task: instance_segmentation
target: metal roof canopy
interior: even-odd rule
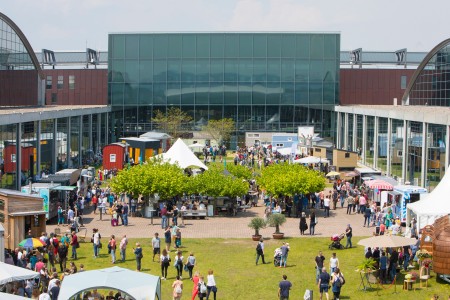
[[[52,190],[61,191],[72,191],[78,187],[75,186],[57,186],[53,188],[51,188]]]

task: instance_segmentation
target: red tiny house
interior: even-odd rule
[[[114,143],[108,145],[103,148],[103,168],[109,170],[113,169],[122,170],[124,165],[126,161],[127,149],[127,144],[121,143]]]

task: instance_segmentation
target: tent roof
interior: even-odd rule
[[[418,227],[421,228],[427,225],[432,225],[435,219],[441,216],[445,215],[450,214],[450,201],[448,200],[448,196],[450,193],[450,169],[449,169],[439,183],[431,193],[426,195],[423,195],[421,200],[411,204],[407,204],[407,208],[413,211],[417,215],[418,219]],[[419,220],[422,218],[423,221]],[[433,218],[428,218],[431,216]]]
[[[164,160],[164,161],[168,161],[172,163],[178,163],[179,166],[184,169],[193,166],[205,169],[206,170],[209,168],[199,160],[188,146],[179,138],[172,146],[167,152],[162,155]]]
[[[23,268],[1,262],[0,263],[0,285],[15,281],[31,279],[35,278],[39,278],[39,273]]]
[[[103,288],[117,290],[120,286],[120,290],[128,294],[136,300],[148,300],[161,299],[161,288],[160,277],[144,273],[133,271],[115,266],[115,267],[78,273],[65,277],[62,283],[59,299],[68,299],[80,292],[96,288]]]
[[[21,300],[28,299],[28,298],[16,295],[0,292],[0,299],[5,300]]]

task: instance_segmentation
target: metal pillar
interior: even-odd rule
[[[387,136],[387,143],[386,148],[387,146],[386,168],[386,174],[389,176],[391,176],[391,158],[392,152],[391,154],[392,135],[392,119],[390,118],[388,118],[387,123],[388,121],[387,128],[388,131]]]
[[[69,169],[73,167],[72,161],[71,150],[71,117],[67,117],[67,131],[66,142],[67,147],[66,151],[67,159],[67,165]]]
[[[402,177],[405,183],[407,180],[406,181],[407,172],[407,149],[408,151],[407,144],[408,146],[407,142],[408,136],[407,138],[408,130],[408,121],[404,119],[403,123],[402,136],[403,134],[402,153]]]
[[[357,137],[358,133],[357,126],[357,114],[353,114],[353,129],[352,127],[353,132],[352,149],[353,151],[357,151]]]
[[[446,125],[446,129],[445,146],[445,171],[447,171],[449,164],[449,159],[450,151],[449,146],[450,146],[449,142],[450,132],[450,126],[448,125]]]
[[[40,178],[41,174],[41,120],[39,120],[37,121],[36,140],[36,173]]]
[[[341,149],[341,138],[342,140],[341,134],[342,136],[341,127],[341,113],[339,112],[337,112],[337,132],[336,143],[336,147],[337,149]]]
[[[107,113],[106,112],[105,117],[105,145],[108,145],[109,143],[109,114]]]
[[[98,114],[97,115],[97,149],[95,149],[95,151],[96,153],[101,151],[102,147],[101,146],[101,135],[102,137],[101,128],[102,114],[100,113]]]
[[[22,123],[17,123],[16,128],[16,157],[15,155],[16,163],[16,190],[20,190],[21,188],[22,170],[22,147],[21,143],[22,133]]]
[[[83,116],[82,114],[79,118],[79,128],[78,145],[78,167],[82,167],[82,145],[83,127]]]
[[[348,125],[349,119],[349,115],[350,114],[346,113],[344,115],[344,149],[347,150],[351,150],[348,148],[350,148],[348,136],[349,132],[349,123]]]
[[[421,170],[422,168],[421,175],[421,183],[420,185],[425,188],[426,188],[427,168],[428,147],[428,141],[427,137],[428,125],[425,121],[422,124],[422,142],[421,163]]]
[[[53,139],[52,158],[52,169],[51,171],[53,174],[57,172],[57,166],[58,148],[58,142],[57,129],[58,119],[55,118],[53,121]]]
[[[363,119],[363,128],[362,145],[362,152],[361,159],[362,157],[362,162],[365,166],[366,162],[366,157],[367,133],[367,117],[366,115],[362,115]]]
[[[378,149],[379,123],[379,118],[378,116],[374,116],[374,123],[373,142],[373,167],[376,168],[378,167]]]
[[[89,142],[88,149],[92,151],[94,151],[93,146],[93,140],[92,129],[93,119],[93,115],[91,114],[89,115],[88,116],[89,132],[88,134],[89,138]]]

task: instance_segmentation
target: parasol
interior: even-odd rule
[[[385,181],[381,180],[373,180],[366,182],[366,184],[369,188],[373,189],[384,190],[393,190],[393,185]]]
[[[418,240],[411,238],[407,238],[402,236],[392,235],[379,235],[381,236],[376,236],[368,238],[363,239],[358,242],[358,246],[359,245],[367,247],[380,247],[385,248],[390,247],[390,248],[407,246],[411,245],[415,245],[418,241]]]
[[[340,173],[335,171],[332,171],[328,173],[327,172],[326,177],[340,176]]]
[[[352,171],[348,172],[344,174],[346,177],[355,177],[359,175],[356,173],[357,172]]]
[[[24,248],[35,248],[42,247],[44,246],[40,240],[35,238],[27,238],[19,243],[19,247],[20,246]]]

